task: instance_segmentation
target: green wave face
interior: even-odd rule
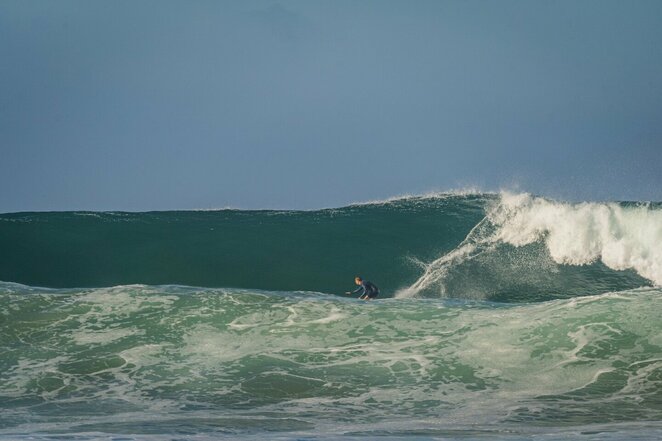
[[[634,424],[654,427],[662,418],[662,312],[659,288],[524,305],[448,300],[395,299],[367,302],[312,293],[278,293],[243,290],[137,286],[82,290],[45,290],[4,283],[0,291],[0,435],[34,431],[34,426],[50,433],[165,433],[186,427],[194,433],[249,434],[266,430],[314,434],[426,433],[430,434],[487,432],[497,436],[504,431],[525,434],[596,424],[603,428]]]
[[[372,204],[316,211],[246,211],[234,210],[136,213],[21,213],[0,215],[0,279],[35,286],[62,287],[96,287],[135,283],[156,284],[175,284],[216,287],[241,287],[274,290],[309,290],[334,293],[342,293],[352,287],[354,276],[359,274],[376,279],[382,289],[391,292],[416,280],[420,270],[408,260],[412,256],[428,260],[453,248],[483,216],[484,196],[417,198],[379,204]]]
[[[21,213],[0,215],[0,280],[50,287],[101,287],[135,283],[244,288],[283,291],[304,290],[337,294],[352,288],[355,274],[372,281],[382,289],[382,297],[441,297],[483,299],[511,302],[544,301],[662,284],[662,210],[659,205],[602,203],[566,204],[522,194],[480,195],[460,195],[444,194],[315,211],[242,211],[238,210],[134,213]]]

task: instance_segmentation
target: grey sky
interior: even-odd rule
[[[235,207],[248,208],[313,208],[409,193],[473,186],[488,190],[517,189],[567,199],[662,199],[662,1],[178,1],[1,1],[0,6],[0,210],[133,210]]]

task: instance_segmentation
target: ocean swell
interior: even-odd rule
[[[13,213],[0,215],[0,280],[50,287],[97,287],[138,283],[155,285],[166,284],[290,291],[302,290],[340,294],[350,289],[357,273],[379,285],[383,297],[444,297],[499,300],[504,302],[539,301],[617,291],[662,284],[662,209],[658,203],[562,203],[528,194],[451,193],[399,198],[332,209],[305,211],[235,210],[128,213],[85,212]]]

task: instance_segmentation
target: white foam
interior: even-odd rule
[[[505,242],[515,246],[521,246],[543,240],[553,260],[559,264],[582,265],[589,264],[599,260],[611,269],[618,270],[633,269],[640,275],[658,285],[662,285],[662,211],[643,206],[627,207],[614,203],[586,203],[574,204],[555,202],[525,194],[502,193],[500,203],[487,215],[498,227],[492,240]]]
[[[653,208],[649,205],[625,206],[615,203],[601,203],[587,202],[574,204],[554,201],[524,193],[518,194],[503,192],[498,199],[487,211],[486,217],[472,229],[463,242],[450,252],[429,263],[420,263],[425,270],[423,275],[411,286],[398,292],[395,297],[410,297],[435,284],[439,284],[443,295],[443,280],[451,267],[474,258],[495,246],[503,243],[518,247],[542,241],[554,262],[563,265],[586,265],[599,261],[613,270],[633,270],[656,285],[662,285],[662,210]]]
[[[425,269],[424,273],[414,284],[407,288],[398,291],[395,295],[396,298],[409,298],[414,296],[423,289],[433,284],[438,282],[444,278],[452,264],[457,262],[464,261],[475,251],[475,245],[469,243],[460,246],[449,253],[434,261],[428,264],[417,263],[422,265]],[[441,287],[443,295],[443,284]]]
[[[136,335],[143,335],[145,331],[135,328],[111,328],[95,331],[85,328],[71,333],[71,336],[77,345],[102,344],[107,344],[126,337]]]

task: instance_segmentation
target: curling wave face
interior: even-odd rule
[[[537,291],[544,300],[544,291],[553,292],[558,297],[614,291],[640,285],[662,285],[662,210],[659,205],[648,203],[561,203],[525,194],[502,193],[498,199],[486,205],[486,215],[455,249],[428,263],[418,261],[424,272],[415,283],[399,292],[398,297],[408,297],[428,292],[463,297],[532,301],[531,294]]]
[[[651,204],[628,205],[588,203],[574,204],[554,203],[541,198],[534,198],[527,194],[513,195],[504,194],[501,198],[501,203],[488,214],[492,222],[499,227],[494,239],[517,246],[522,246],[543,240],[552,259],[558,264],[585,265],[598,261],[615,270],[633,270],[657,285],[662,285],[662,219],[662,209],[653,209]]]
[[[314,211],[247,211],[235,210],[133,213],[104,212],[18,213],[0,215],[0,279],[35,286],[61,287],[108,286],[137,283],[243,288],[286,291],[302,290],[332,293],[345,292],[356,273],[376,282],[385,296],[449,297],[518,302],[542,301],[659,285],[662,281],[662,206],[650,203],[562,203],[526,194],[496,194],[462,193],[410,197]]]

